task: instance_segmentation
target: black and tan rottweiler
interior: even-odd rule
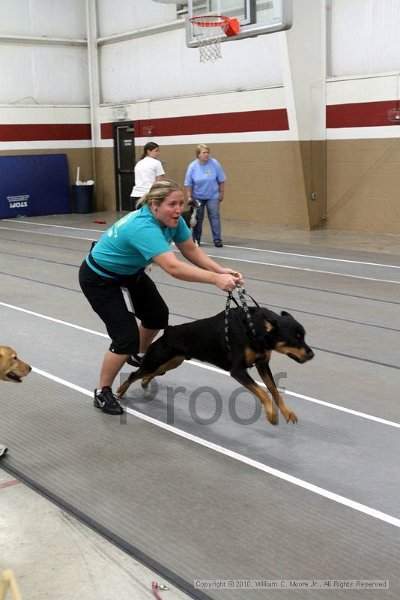
[[[253,328],[249,327],[245,311],[239,306],[229,311],[227,336],[225,332],[226,319],[224,311],[212,317],[167,328],[162,336],[153,343],[143,358],[141,367],[130,375],[117,391],[117,396],[122,398],[132,383],[140,379],[142,387],[146,389],[153,378],[179,366],[184,360],[195,359],[210,363],[230,373],[233,378],[257,396],[263,404],[268,421],[275,425],[278,421],[278,413],[266,390],[258,385],[248,374],[247,369],[255,366],[277,406],[287,422],[297,423],[298,419],[295,413],[287,407],[276,387],[269,365],[272,350],[284,354],[299,363],[304,363],[312,359],[315,354],[305,341],[305,331],[302,325],[288,313],[284,311],[279,315],[266,308],[258,307],[249,308]]]

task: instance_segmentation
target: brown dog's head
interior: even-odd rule
[[[20,360],[17,356],[16,352],[11,348],[7,346],[0,346],[0,380],[20,383],[22,379],[20,378],[24,377],[30,373],[32,369],[30,365]]]

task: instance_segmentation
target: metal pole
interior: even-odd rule
[[[96,148],[100,147],[101,135],[99,117],[100,91],[99,78],[98,58],[97,35],[97,0],[86,0],[86,21],[87,37],[88,69],[89,98],[90,110],[91,134],[91,145],[92,179],[97,183],[96,154]]]

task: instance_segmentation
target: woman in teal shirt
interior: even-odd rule
[[[94,310],[104,322],[112,342],[104,358],[100,374],[99,384],[94,393],[94,405],[109,414],[121,414],[123,410],[111,388],[116,376],[126,362],[139,367],[141,357],[157,333],[168,325],[168,308],[152,280],[145,272],[145,268],[153,262],[177,279],[212,284],[224,291],[230,291],[243,282],[241,274],[229,268],[224,268],[205,254],[193,241],[189,229],[181,216],[184,205],[184,195],[182,187],[176,182],[167,180],[156,182],[141,200],[139,210],[127,214],[106,231],[82,263],[79,275],[79,279],[82,290]],[[169,246],[173,242],[190,264],[179,260]],[[138,328],[136,316],[141,323]]]

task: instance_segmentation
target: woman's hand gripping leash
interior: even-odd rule
[[[224,275],[224,277],[220,277],[217,282],[217,286],[223,291],[228,292],[232,292],[237,288],[235,287],[243,286],[244,282],[243,278],[241,273],[228,268],[223,269],[221,275]]]

